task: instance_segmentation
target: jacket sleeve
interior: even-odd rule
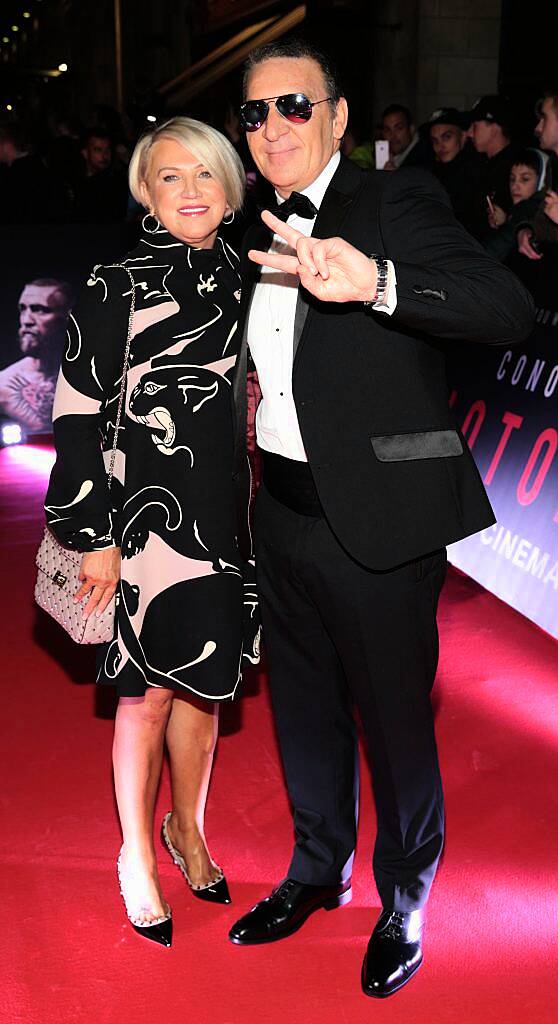
[[[432,175],[420,169],[403,169],[391,173],[383,194],[379,216],[385,256],[394,262],[397,280],[397,307],[392,318],[393,322],[436,338],[497,344],[519,343],[531,332],[534,322],[534,305],[529,294],[517,278],[484,250],[455,219],[447,194]]]
[[[513,250],[516,243],[516,228],[512,220],[508,219],[503,225],[492,231],[490,235],[485,238],[482,243],[485,250],[488,254],[501,262],[505,262]]]
[[[102,448],[103,442],[102,427],[109,404],[115,413],[107,412],[109,448],[112,444],[131,300],[129,277],[122,268],[97,266],[93,271],[69,319],[66,349],[63,356],[56,389],[53,412],[53,425],[56,459],[51,475],[45,502],[46,524],[64,546],[80,551],[93,551],[113,546],[118,542],[115,530],[115,514],[108,484]]]

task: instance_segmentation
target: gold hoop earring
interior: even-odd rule
[[[147,233],[152,234],[156,234],[161,230],[162,226],[160,222],[157,217],[153,213],[149,212],[143,218],[141,223],[143,230]],[[148,226],[148,221],[154,221],[155,227]]]

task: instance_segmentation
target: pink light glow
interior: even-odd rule
[[[26,471],[32,475],[47,480],[55,460],[55,452],[51,447],[31,445],[27,444],[6,448],[3,452],[3,460],[7,469],[11,467]]]

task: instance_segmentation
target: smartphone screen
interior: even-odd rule
[[[389,142],[386,140],[377,140],[375,143],[375,165],[377,170],[383,170],[389,159]]]

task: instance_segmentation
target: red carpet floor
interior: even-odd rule
[[[318,912],[300,933],[274,946],[238,949],[226,941],[227,927],[282,876],[290,850],[290,822],[263,677],[251,681],[247,697],[226,710],[208,810],[208,836],[215,858],[226,867],[234,904],[222,910],[195,902],[163,850],[159,856],[165,892],[174,910],[175,938],[172,950],[153,947],[135,935],[125,921],[114,873],[119,837],[111,789],[110,754],[112,728],[110,693],[92,685],[92,652],[78,649],[32,607],[33,554],[41,532],[41,500],[51,460],[49,449],[25,447],[0,452],[1,487],[2,587],[4,710],[1,862],[3,870],[0,1020],[9,1024],[130,1024],[135,1021],[204,1024],[359,1024],[368,1020],[422,1024],[505,1024],[558,1022],[556,973],[558,946],[557,786],[558,716],[557,646],[554,641],[466,578],[450,574],[441,606],[442,659],[436,690],[437,728],[447,799],[448,829],[446,850],[430,905],[424,967],[405,990],[386,1002],[365,999],[358,988],[361,957],[377,912],[369,865],[374,824],[366,770],[353,904],[334,913]],[[168,777],[164,774],[157,818],[169,807]]]

